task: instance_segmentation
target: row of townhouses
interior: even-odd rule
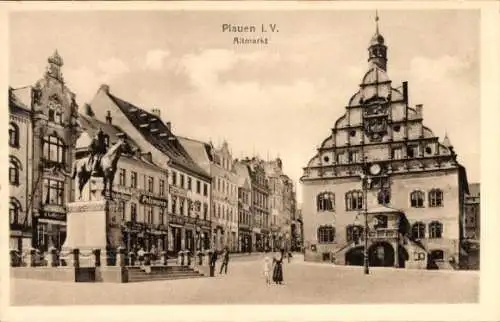
[[[73,92],[67,87],[62,75],[63,58],[56,51],[48,60],[48,67],[44,76],[33,85],[9,90],[10,121],[9,125],[10,235],[10,248],[21,250],[33,247],[43,251],[51,247],[62,248],[66,239],[67,204],[72,201],[91,201],[98,198],[99,182],[92,178],[80,195],[73,174],[74,161],[89,157],[91,141],[100,133],[108,148],[124,141],[113,186],[113,197],[120,217],[112,219],[121,226],[124,246],[130,250],[136,247],[155,248],[173,253],[186,249],[193,251],[213,247],[245,252],[271,250],[283,247],[300,247],[300,222],[296,216],[296,200],[294,184],[283,172],[281,160],[265,161],[257,158],[233,159],[227,141],[217,148],[213,144],[175,135],[170,122],[164,122],[158,109],[147,111],[113,94],[108,85],[102,85],[90,102],[79,109]]]

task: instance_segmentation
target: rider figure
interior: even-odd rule
[[[100,127],[96,135],[93,139],[90,146],[91,155],[90,156],[90,163],[92,167],[92,175],[95,176],[99,171],[99,164],[102,157],[107,151],[106,141],[105,138],[105,134]]]

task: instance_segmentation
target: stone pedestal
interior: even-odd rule
[[[102,200],[73,202],[68,204],[67,225],[67,237],[62,249],[67,250],[78,249],[83,252],[90,253],[94,250],[100,249],[100,266],[105,266],[115,261],[109,259],[109,255],[113,256],[116,252],[110,250],[115,250],[122,245],[122,236],[117,208],[115,202],[107,199],[100,199]]]

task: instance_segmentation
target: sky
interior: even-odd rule
[[[227,140],[235,158],[257,155],[264,159],[281,157],[285,173],[296,181],[299,203],[302,197],[299,180],[303,170],[323,140],[329,136],[336,120],[341,117],[350,98],[356,92],[367,67],[368,43],[375,30],[374,11],[142,11],[16,12],[10,14],[10,54],[9,69],[10,84],[13,88],[34,84],[43,74],[49,57],[56,48],[64,60],[63,73],[68,87],[76,94],[79,105],[90,101],[101,84],[108,84],[113,94],[146,109],[159,108],[164,121],[171,121],[174,134],[219,144]],[[461,161],[467,169],[469,182],[480,182],[480,159],[479,12],[471,10],[422,10],[400,11],[379,11],[379,27],[388,47],[388,74],[396,88],[408,80],[410,105],[423,104],[424,124],[442,139],[446,131]],[[222,32],[222,24],[247,25],[276,24],[279,32],[268,34],[268,45],[233,45],[234,36],[259,37],[262,33],[239,34]]]

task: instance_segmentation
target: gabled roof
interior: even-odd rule
[[[182,146],[177,138],[162,121],[159,117],[140,108],[109,93],[106,93],[113,102],[119,107],[122,112],[136,128],[149,143],[170,158],[170,162],[173,166],[199,176],[210,179],[210,175],[193,161],[186,150]],[[163,133],[167,135],[161,137],[157,134],[151,132],[151,126],[159,131],[155,133]],[[150,122],[151,120],[155,120],[153,125],[145,127],[139,125]]]
[[[211,148],[209,144],[201,141],[185,137],[178,136],[177,138],[183,147],[187,152],[193,160],[195,162],[201,167],[205,169],[205,171],[210,171],[210,164],[212,160],[211,154],[210,152]]]
[[[235,170],[238,176],[238,187],[245,187],[246,185],[250,188],[251,183],[251,179],[249,170],[247,165],[243,163],[239,162],[235,162],[234,165]]]

